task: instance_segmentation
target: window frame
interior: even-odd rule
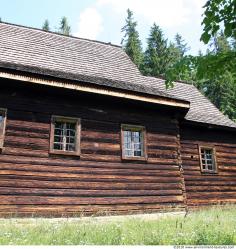
[[[0,126],[0,148],[1,150],[4,146],[5,135],[6,127],[7,113],[7,109],[3,108],[0,108],[0,114],[4,117],[3,120],[3,125],[2,129]]]
[[[147,161],[148,158],[147,153],[146,129],[145,126],[136,125],[126,124],[121,124],[121,156],[122,160],[133,161]],[[143,156],[127,156],[125,155],[124,140],[124,131],[126,130],[136,131],[140,131],[142,132],[143,142]]]
[[[80,156],[81,152],[80,144],[81,134],[81,119],[79,118],[62,116],[52,115],[51,119],[50,136],[50,146],[49,153],[52,154],[65,155]],[[54,141],[55,123],[56,121],[63,122],[74,123],[76,124],[75,143],[75,151],[71,151],[55,150],[54,147]]]
[[[199,148],[199,154],[200,168],[202,173],[211,174],[216,174],[218,173],[218,169],[216,155],[216,150],[214,146],[210,145],[200,145],[198,146]],[[205,169],[203,169],[202,159],[202,155],[201,151],[202,149],[207,150],[211,150],[212,152],[213,168],[213,170]]]

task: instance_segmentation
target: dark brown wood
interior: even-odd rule
[[[157,113],[156,108],[133,102],[105,97],[100,98],[94,95],[81,94],[54,88],[33,86],[10,81],[6,82],[0,80],[0,108],[7,108],[8,114],[4,143],[4,147],[0,154],[0,216],[16,214],[21,215],[48,215],[58,216],[62,215],[97,214],[117,214],[151,212],[174,210],[183,210],[185,206],[183,195],[183,180],[179,170],[179,149],[177,121],[173,111],[166,110],[162,113],[161,108]],[[51,117],[54,115],[75,118],[81,121],[80,157],[72,155],[56,154],[50,153]],[[146,147],[147,161],[123,161],[121,154],[121,143],[120,128],[122,123],[145,126],[146,130]]]
[[[236,149],[236,138],[235,133],[218,130],[212,130],[205,128],[200,128],[182,125],[181,128],[181,153],[187,197],[187,204],[192,208],[193,206],[210,205],[232,203],[236,203]],[[200,146],[215,148],[215,158],[217,165],[217,172],[213,173],[206,172],[202,172],[201,167],[199,151]]]
[[[68,215],[119,214],[183,210],[190,207],[230,203],[236,203],[236,137],[234,132],[195,127],[180,123],[176,116],[176,111],[146,104],[106,97],[100,97],[90,94],[83,94],[53,87],[31,86],[26,83],[9,81],[0,79],[0,108],[7,109],[7,118],[5,127],[4,146],[0,152],[0,216],[5,217],[9,215],[36,215],[55,216]],[[51,125],[51,119],[52,115],[80,119],[81,128],[80,139],[80,156],[50,153]],[[146,147],[145,160],[122,160],[122,148],[121,124],[128,124],[145,127],[145,139]],[[200,164],[199,145],[214,147],[218,168],[217,174],[202,173]]]

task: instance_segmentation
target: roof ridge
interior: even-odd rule
[[[39,28],[33,27],[28,26],[19,24],[11,23],[3,21],[0,21],[0,24],[4,24],[17,27],[23,28],[31,30],[35,30],[43,32],[60,36],[68,38],[76,39],[80,40],[84,40],[85,41],[99,43],[105,45],[113,46],[118,48],[122,48],[122,46],[120,45],[114,44],[110,42],[105,42],[91,39],[78,37],[76,36],[70,35],[66,35],[53,31],[47,31]]]

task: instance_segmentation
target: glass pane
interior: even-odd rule
[[[139,157],[143,156],[143,144],[142,133],[141,131],[137,131],[125,130],[123,132],[124,140],[124,144],[125,156],[135,157]]]
[[[67,144],[66,146],[66,150],[69,151],[75,151],[75,147],[74,144]]]
[[[212,165],[208,165],[208,170],[213,170],[213,166]]]
[[[141,157],[142,155],[141,156],[141,151],[134,151],[134,156],[136,156]]]
[[[3,124],[4,118],[0,113],[0,129],[4,128],[3,127]]]
[[[131,157],[132,156],[133,156],[132,150],[125,150],[125,156]]]
[[[56,136],[55,135],[54,140],[55,143],[62,142],[62,139],[64,139],[60,136]]]
[[[131,149],[132,147],[132,142],[131,144],[132,141],[131,136],[131,134],[132,136],[131,131],[124,131],[124,143],[125,151],[127,149]]]
[[[210,171],[214,170],[213,152],[213,150],[211,149],[201,149],[202,164],[202,168],[206,170],[210,170]]]
[[[134,150],[136,151],[137,150],[141,150],[141,143],[137,143],[135,144],[134,145]]]
[[[55,123],[54,138],[54,149],[57,150],[71,151],[75,151],[75,143],[76,129],[76,125],[75,123],[63,122],[56,121]]]
[[[55,129],[59,128],[57,129],[63,129],[63,123],[61,122],[56,121],[55,124]]]
[[[133,132],[133,139],[134,143],[139,143],[141,139],[140,138],[140,132]]]
[[[63,134],[63,130],[61,129],[56,128],[54,132],[55,135],[62,135]]]
[[[54,149],[57,150],[62,150],[62,144],[56,143],[54,145]]]

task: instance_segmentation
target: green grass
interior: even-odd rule
[[[31,218],[32,219],[0,219],[0,244],[3,245],[187,245],[223,245],[236,244],[236,206],[229,206],[227,207],[217,207],[191,213],[185,217],[181,216],[167,216],[152,220],[145,220],[138,218],[125,218],[118,221],[111,219],[107,221],[92,218],[87,220],[61,219],[63,220],[55,219]]]

